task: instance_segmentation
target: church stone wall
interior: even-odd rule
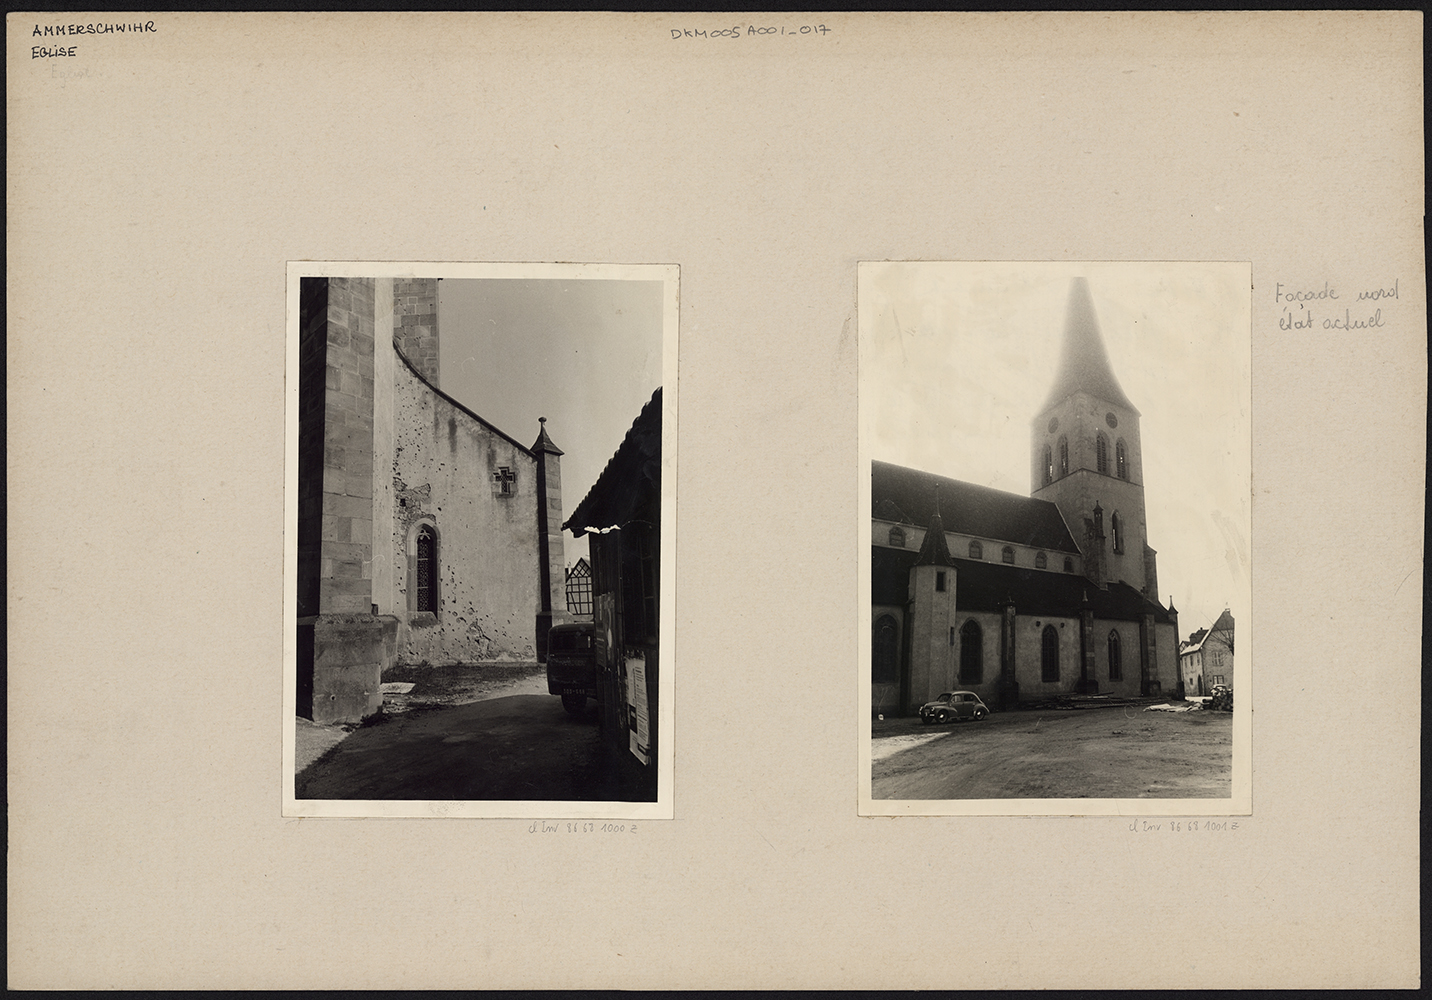
[[[957,612],[952,621],[955,632],[952,651],[953,659],[953,673],[949,690],[967,690],[978,694],[985,703],[992,708],[998,708],[998,684],[1001,662],[1001,639],[1002,615],[982,612]],[[982,668],[981,679],[977,681],[960,680],[962,646],[961,634],[967,622],[974,620],[981,628]]]
[[[1016,675],[1021,701],[1035,700],[1056,695],[1073,693],[1080,676],[1081,641],[1079,620],[1075,618],[1034,617],[1019,615],[1016,627]],[[1059,681],[1045,683],[1042,678],[1042,639],[1044,627],[1052,624],[1059,632]]]
[[[1134,698],[1141,696],[1141,654],[1140,623],[1135,621],[1097,619],[1093,620],[1093,649],[1098,693]],[[1110,674],[1109,637],[1112,631],[1118,631],[1120,648],[1121,680],[1113,680]]]
[[[399,358],[394,368],[393,526],[388,547],[392,585],[387,601],[398,619],[397,662],[409,665],[442,665],[504,661],[536,662],[535,614],[539,605],[539,543],[536,513],[536,461],[528,451],[472,417],[422,383]],[[419,524],[431,523],[438,534],[438,611],[416,612],[409,579]],[[502,496],[493,475],[505,467],[515,476],[510,495]]]
[[[438,280],[430,278],[407,278],[392,280],[393,311],[393,337],[405,356],[430,384],[440,387],[439,376],[439,335],[437,311]]]

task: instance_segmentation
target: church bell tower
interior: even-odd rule
[[[1157,602],[1155,554],[1147,542],[1139,421],[1140,413],[1126,396],[1114,374],[1103,341],[1087,280],[1081,277],[1071,282],[1060,360],[1053,386],[1031,427],[1032,497],[1055,502],[1082,552],[1085,575],[1100,588],[1120,580]]]

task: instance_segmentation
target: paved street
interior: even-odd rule
[[[1199,711],[1177,714],[1125,706],[1092,709],[1018,711],[993,714],[985,720],[924,727],[918,719],[889,719],[872,723],[872,797],[887,799],[1116,798],[1179,798],[1224,797],[1231,794],[1231,713]]]
[[[448,707],[417,707],[355,730],[297,778],[295,790],[297,799],[505,800],[598,800],[631,799],[619,786],[600,740],[595,704],[589,700],[585,714],[574,718],[563,709],[559,697],[524,693]]]

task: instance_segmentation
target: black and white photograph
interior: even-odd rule
[[[672,580],[677,269],[670,265],[290,263],[290,602],[292,653],[285,689],[285,811],[286,815],[664,818],[671,816],[670,703],[661,696],[673,673],[663,584]]]
[[[1244,263],[914,262],[863,262],[859,268],[861,467],[866,473],[861,543],[864,626],[861,811],[866,814],[1039,813],[1234,814],[1248,811],[1250,532],[1250,267]]]

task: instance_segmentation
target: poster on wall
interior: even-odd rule
[[[629,718],[633,724],[630,737],[630,750],[644,765],[649,763],[650,739],[645,657],[639,655],[627,657],[625,663],[628,696]]]

